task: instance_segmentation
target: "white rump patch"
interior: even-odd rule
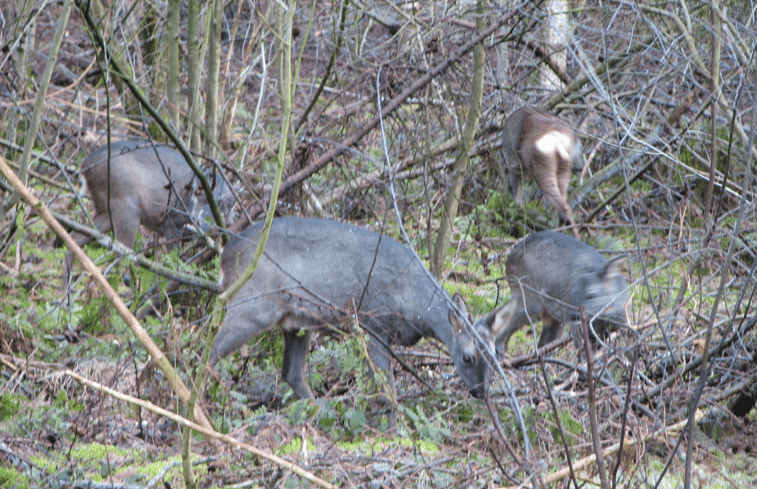
[[[546,153],[557,152],[562,159],[569,160],[572,158],[571,141],[567,135],[558,131],[549,131],[535,141],[535,148],[542,153]]]

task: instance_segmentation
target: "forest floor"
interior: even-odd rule
[[[656,323],[634,294],[634,336],[622,331],[612,334],[607,349],[596,351],[593,364],[604,369],[601,383],[595,377],[591,404],[584,359],[569,339],[536,357],[530,331],[515,333],[508,356],[501,362],[506,381],[495,372],[487,402],[469,397],[439,345],[429,341],[399,351],[400,357],[415,369],[431,390],[395,363],[398,390],[396,430],[388,431],[388,412],[376,398],[377,386],[366,368],[364,334],[317,333],[309,359],[308,380],[319,398],[315,401],[296,400],[279,376],[283,347],[280,334],[264,334],[236,355],[216,365],[220,378],[211,380],[201,403],[217,429],[250,446],[282,458],[338,487],[513,487],[528,477],[538,477],[556,487],[565,487],[572,467],[577,481],[600,485],[589,414],[593,410],[600,420],[595,432],[604,451],[604,471],[612,480],[629,487],[682,487],[688,437],[684,432],[690,401],[698,388],[699,368],[687,370],[704,346],[701,334],[693,331],[675,341],[679,364],[665,360],[659,335],[646,335]],[[4,383],[1,390],[0,487],[153,487],[158,480],[182,488],[181,430],[177,421],[151,411],[127,395],[180,414],[185,411],[123,322],[91,283],[84,283],[71,307],[61,302],[57,288],[62,250],[52,248],[53,237],[38,221],[30,223],[27,242],[17,254],[13,248],[3,257],[3,269],[19,271],[2,277],[5,295],[0,323]],[[736,417],[729,409],[739,395],[741,382],[754,378],[754,364],[734,359],[726,348],[714,358],[697,412],[691,471],[697,487],[752,487],[757,481],[755,409]],[[283,466],[237,447],[194,434],[191,448],[200,487],[284,487],[317,486]],[[206,292],[177,295],[162,315],[148,315],[141,320],[188,384],[201,351],[205,322],[191,322],[183,315],[211,305]],[[481,314],[498,292],[495,280],[446,282],[447,289],[463,291]],[[77,376],[99,383],[125,396],[119,397],[82,385]],[[135,270],[143,291],[155,279],[151,273]],[[134,289],[121,284],[117,289],[128,300]],[[528,449],[518,419],[521,415],[528,438]],[[472,276],[459,267],[458,279]],[[91,254],[106,254],[93,245]]]

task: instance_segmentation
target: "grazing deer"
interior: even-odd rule
[[[508,342],[513,333],[531,322],[542,320],[542,332],[537,346],[541,347],[557,339],[562,333],[565,324],[576,324],[579,320],[579,306],[585,306],[585,316],[601,338],[619,325],[627,325],[626,305],[629,300],[627,283],[619,268],[619,257],[609,261],[594,248],[570,236],[551,230],[531,234],[516,242],[508,256],[506,266],[506,275],[511,291],[511,299],[507,304],[493,311],[481,320],[493,332],[498,350],[502,353],[506,351]]]
[[[579,237],[571,209],[567,202],[567,192],[572,169],[579,171],[583,168],[585,162],[582,152],[582,147],[569,123],[539,108],[524,107],[515,111],[508,117],[503,136],[509,179],[509,188],[518,204],[523,204],[523,174],[531,175],[536,181],[544,197],[559,213],[562,220],[571,224],[574,237]]]
[[[209,207],[202,192],[198,192],[199,181],[181,154],[172,148],[142,140],[125,140],[98,148],[83,161],[81,170],[87,190],[94,204],[94,225],[101,234],[114,230],[116,239],[132,249],[141,225],[171,241],[180,239],[184,234],[187,223],[202,222],[202,216],[210,215]],[[215,186],[214,195],[219,205],[227,204],[234,199],[231,190],[225,179],[219,178]],[[62,288],[68,290],[73,262],[72,252],[68,251],[65,257]],[[80,247],[92,240],[89,236],[75,232],[71,235]]]
[[[391,393],[396,393],[390,368],[391,344],[411,346],[424,337],[432,337],[444,343],[460,376],[474,397],[484,397],[487,391],[487,362],[475,338],[468,333],[458,312],[467,316],[468,312],[462,297],[456,295],[454,308],[452,298],[428,272],[410,249],[389,237],[347,224],[329,220],[288,217],[274,219],[264,253],[253,276],[233,298],[213,345],[210,360],[211,366],[263,332],[279,327],[283,330],[285,345],[282,376],[300,399],[314,397],[305,377],[305,361],[309,348],[312,328],[356,316],[361,327],[369,333],[368,354],[375,365],[386,372]],[[261,221],[232,238],[224,249],[221,260],[222,275],[221,286],[225,290],[235,281],[251,261],[263,225]],[[487,327],[477,329],[477,335],[487,348],[493,348],[491,333]]]

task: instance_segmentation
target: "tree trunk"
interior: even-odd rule
[[[443,211],[431,262],[431,271],[437,278],[441,277],[452,231],[458,207],[462,188],[469,163],[469,154],[473,143],[481,112],[485,71],[486,55],[483,44],[479,43],[474,49],[473,54],[474,63],[470,105],[467,119],[453,172],[452,183],[445,198]],[[483,0],[477,0],[477,31],[482,31],[485,26],[484,4]]]

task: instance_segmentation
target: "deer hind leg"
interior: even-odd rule
[[[573,233],[577,239],[579,238],[578,231],[570,206],[568,205],[566,195],[562,194],[558,185],[557,179],[555,175],[537,175],[537,182],[544,198],[549,204],[557,210],[562,220],[569,223],[571,225]]]
[[[290,385],[298,398],[303,399],[316,399],[306,381],[305,364],[306,358],[309,351],[312,332],[309,328],[299,329],[291,325],[291,320],[287,320],[288,325],[284,325],[285,350],[282,371],[282,376],[286,382]]]
[[[571,224],[571,229],[574,236],[578,239],[580,239],[577,226],[573,215],[572,210],[567,202],[568,196],[568,188],[571,175],[571,167],[570,160],[560,156],[559,159],[560,165],[556,177],[559,193],[563,207],[561,211],[561,218]]]
[[[563,323],[545,314],[542,317],[542,332],[537,346],[540,348],[556,340],[562,335],[564,328]]]
[[[517,204],[522,205],[523,201],[523,193],[522,170],[520,165],[520,161],[516,161],[515,163],[509,166],[508,173],[508,185],[510,192]]]
[[[514,143],[510,137],[507,126],[503,132],[503,147],[505,160],[502,167],[507,169],[507,181],[509,190],[518,204],[522,204],[523,187],[522,182],[523,163],[521,160],[521,156],[515,147]]]
[[[572,155],[567,151],[569,144],[564,135],[558,132],[548,132],[535,142],[535,149],[538,156],[535,168],[535,178],[545,200],[557,210],[562,220],[570,224],[575,237],[579,238],[578,230],[570,207],[567,202],[567,193],[570,176]]]
[[[141,226],[140,213],[136,211],[133,212],[121,211],[117,218],[115,209],[113,217],[114,222],[116,239],[121,243],[131,249],[133,249],[138,234]],[[95,216],[95,222],[100,230],[100,225],[98,219],[109,220],[110,218],[107,214]],[[110,227],[110,222],[108,222],[108,230]]]

